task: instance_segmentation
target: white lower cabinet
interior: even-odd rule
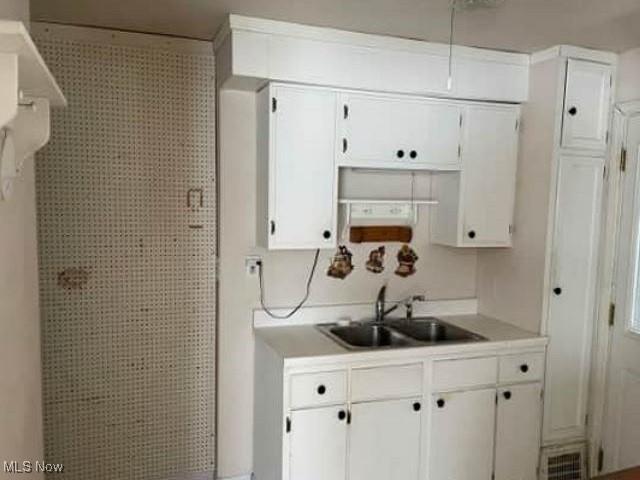
[[[429,437],[429,480],[491,480],[493,471],[494,434],[495,426],[495,405],[496,391],[494,387],[485,389],[436,394],[431,397],[431,425]]]
[[[421,399],[402,399],[353,404],[351,410],[351,422],[349,432],[349,447],[348,468],[350,480],[387,480],[391,479],[418,480],[420,464]]]
[[[287,371],[266,348],[256,348],[256,398],[254,464],[256,480],[492,480],[535,480],[538,463],[541,416],[541,384],[544,373],[544,348],[478,357],[423,358],[422,362],[411,356],[411,363],[337,363],[320,367],[312,365]]]
[[[495,452],[495,480],[535,480],[537,476],[540,440],[541,398],[541,387],[539,383],[501,387],[498,391],[497,402],[496,445]]]
[[[289,480],[338,480],[345,479],[347,447],[347,414],[346,406],[327,407],[293,411],[290,416],[289,447]]]

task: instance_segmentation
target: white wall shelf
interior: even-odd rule
[[[363,225],[398,224],[417,225],[418,221],[418,214],[419,206],[433,206],[438,204],[438,200],[428,199],[359,199],[341,198],[337,202],[345,207],[345,228],[350,225]]]
[[[24,160],[41,148],[48,142],[50,134],[50,106],[66,106],[67,102],[61,90],[38,51],[23,23],[16,21],[0,20],[0,200],[6,200],[11,194],[14,182],[20,175]]]

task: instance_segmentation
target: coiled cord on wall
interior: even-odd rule
[[[309,276],[306,283],[306,292],[303,298],[289,313],[282,315],[274,314],[270,309],[266,307],[264,300],[263,275],[263,265],[262,260],[257,261],[258,269],[260,296],[260,302],[263,309],[271,318],[283,320],[288,319],[298,312],[301,307],[306,303],[310,294],[310,288],[318,262],[320,249],[316,249],[315,255]]]

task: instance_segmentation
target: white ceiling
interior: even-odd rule
[[[228,12],[322,26],[329,26],[348,30],[438,41],[447,41],[449,25],[449,0],[31,0],[31,13],[33,21],[47,21],[181,36],[205,39],[211,39]],[[640,46],[640,0],[507,0],[503,6],[493,9],[464,11],[458,14],[456,25],[456,43],[474,46],[529,52],[562,43],[610,50],[618,52]]]

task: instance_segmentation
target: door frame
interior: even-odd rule
[[[589,473],[594,476],[599,473],[599,459],[603,438],[610,352],[612,330],[609,323],[611,305],[615,305],[616,287],[616,260],[621,216],[622,174],[620,167],[622,151],[626,146],[626,139],[629,120],[640,115],[640,100],[615,104],[612,125],[612,140],[607,153],[603,196],[604,200],[600,239],[601,243],[599,252],[597,312],[592,359],[591,361],[589,419],[588,423]]]

